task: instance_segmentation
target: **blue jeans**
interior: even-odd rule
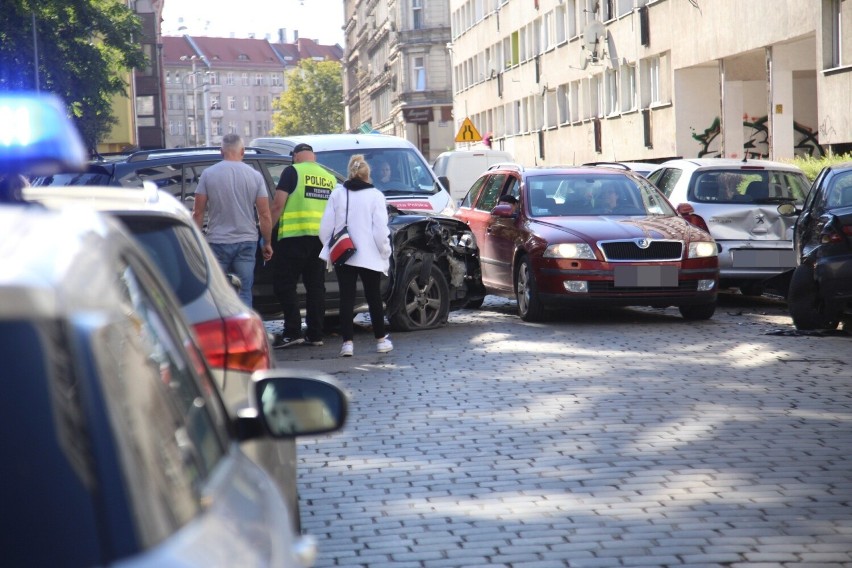
[[[257,246],[255,241],[236,243],[210,243],[211,248],[224,273],[232,273],[239,277],[241,284],[238,294],[241,299],[248,307],[252,307],[252,293]]]

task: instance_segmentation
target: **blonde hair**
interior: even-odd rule
[[[359,179],[366,182],[371,182],[370,176],[371,170],[369,165],[362,154],[356,154],[351,156],[348,166],[349,179]]]

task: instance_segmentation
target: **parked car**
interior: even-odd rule
[[[214,375],[216,384],[231,412],[237,412],[246,402],[247,386],[254,371],[268,369],[275,365],[265,326],[259,314],[246,306],[237,295],[234,285],[222,271],[213,253],[189,212],[175,197],[147,183],[144,189],[94,186],[46,187],[32,187],[24,189],[24,199],[55,209],[77,206],[90,207],[118,218],[143,247],[177,296],[184,318],[192,327]],[[300,526],[295,443],[290,440],[282,442],[260,442],[247,445],[247,453],[272,474],[288,503],[292,523],[298,532]]]
[[[515,162],[512,156],[509,152],[497,150],[480,149],[476,150],[457,150],[444,152],[438,155],[433,165],[433,170],[445,187],[451,194],[454,200],[459,200],[463,198],[473,183],[481,174],[494,164]]]
[[[804,173],[793,165],[761,160],[703,159],[679,159],[665,162],[647,177],[663,191],[673,205],[699,226],[708,230],[719,245],[720,284],[722,288],[737,287],[744,295],[761,295],[767,287],[786,294],[787,280],[779,277],[796,265],[792,244],[792,229],[796,219],[795,213],[783,213],[790,208],[779,208],[783,203],[801,207],[810,185]]]
[[[797,330],[835,329],[841,320],[852,318],[852,161],[841,164],[825,167],[816,178],[799,216],[794,229],[793,246],[796,256],[797,266],[793,272],[787,299],[790,313]]]
[[[390,274],[383,287],[391,327],[396,330],[430,329],[446,323],[450,311],[464,307],[467,302],[484,296],[480,279],[477,253],[466,226],[450,217],[432,216],[428,212],[398,211],[397,206],[405,208],[414,202],[405,198],[389,197],[391,228],[395,250]],[[193,205],[195,188],[202,171],[222,159],[218,148],[177,149],[136,152],[130,155],[90,163],[84,172],[66,172],[36,178],[34,186],[105,185],[141,188],[144,182],[152,182],[161,190],[170,193],[190,209]],[[266,319],[279,317],[282,311],[273,291],[273,264],[264,262],[258,247],[253,290],[253,307]],[[263,174],[272,197],[284,168],[292,163],[292,158],[267,149],[248,149],[244,160]],[[425,172],[428,166],[409,149],[410,144],[395,137],[378,137],[385,145],[372,151],[410,167],[409,173],[418,168]],[[332,319],[339,314],[339,291],[334,270],[326,273],[326,315]],[[366,312],[368,308],[359,285],[355,313]],[[415,266],[429,266],[423,274],[410,271]],[[306,294],[301,282],[297,287],[301,299]],[[342,182],[341,175],[335,172],[336,177]]]
[[[255,138],[250,142],[251,146],[274,151],[289,157],[296,144],[306,143],[313,148],[317,162],[343,175],[347,173],[349,158],[354,154],[363,154],[372,168],[375,185],[385,194],[388,203],[402,211],[423,212],[450,215],[455,211],[455,202],[434,173],[418,149],[411,143],[400,137],[376,134],[320,134],[283,137],[267,137]],[[382,183],[378,178],[378,164],[389,164],[391,171],[390,181]]]
[[[332,432],[343,426],[347,398],[329,378],[276,370],[258,371],[246,385],[248,404],[239,415],[228,414],[212,374],[171,290],[137,242],[114,220],[84,207],[55,211],[32,205],[0,205],[0,344],[5,394],[0,399],[3,476],[0,495],[7,524],[0,539],[4,562],[9,565],[86,567],[91,566],[311,566],[317,553],[314,539],[299,535],[291,525],[286,504],[272,477],[244,455],[239,444],[270,437],[281,439]]]
[[[709,319],[715,311],[718,279],[718,261],[712,236],[679,216],[662,194],[646,179],[623,169],[596,167],[550,168],[526,168],[519,166],[497,166],[482,175],[463,200],[456,217],[470,225],[480,250],[482,279],[488,293],[517,298],[519,317],[530,322],[544,319],[550,309],[559,306],[677,306],[684,318],[692,320]]]

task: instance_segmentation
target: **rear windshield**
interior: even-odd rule
[[[652,185],[644,180],[624,175],[558,174],[529,176],[527,180],[527,192],[530,215],[535,217],[554,216],[595,216],[600,215],[659,216],[672,216],[676,213],[662,194]]]
[[[201,296],[207,288],[208,274],[208,266],[203,252],[192,229],[180,223],[176,223],[171,220],[118,214],[120,219],[142,245],[172,288],[181,304],[185,306]]]
[[[349,160],[353,154],[363,154],[371,168],[372,183],[387,195],[432,195],[442,190],[425,161],[414,150],[403,148],[394,148],[390,149],[360,149],[325,151],[316,151],[317,162],[337,172],[346,179]]]
[[[752,204],[792,202],[802,204],[810,186],[806,177],[796,172],[763,169],[757,170],[738,169],[724,170],[715,169],[711,171],[699,171],[694,176],[690,190],[693,200],[697,202],[732,203],[741,203]]]

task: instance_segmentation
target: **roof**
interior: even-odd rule
[[[739,159],[721,158],[686,158],[680,159],[670,160],[656,166],[659,167],[673,165],[684,165],[689,164],[695,167],[703,168],[708,167],[731,168],[739,169],[747,166],[758,167],[781,169],[800,172],[802,170],[795,165],[788,163],[765,160],[750,160],[744,161]]]
[[[341,61],[344,50],[338,45],[321,45],[308,38],[300,38],[293,44],[271,43],[265,39],[204,37],[183,35],[185,36],[162,36],[162,53],[164,66],[182,66],[191,67],[194,56],[197,66],[205,66],[212,69],[236,68],[261,69],[267,67],[271,69],[295,66],[303,59],[315,59]]]

